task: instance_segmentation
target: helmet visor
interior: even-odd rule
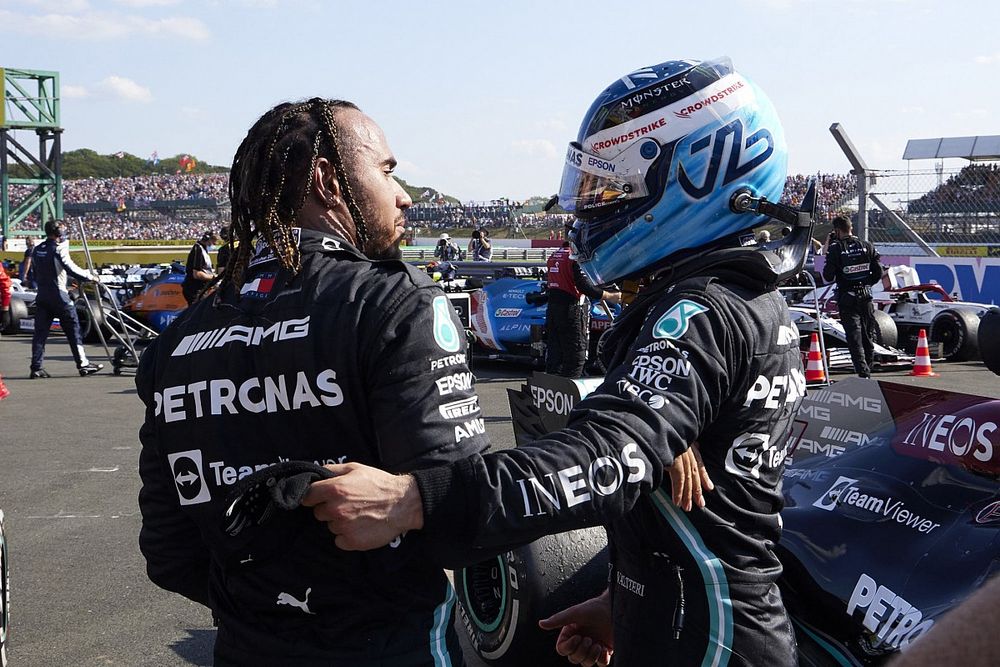
[[[647,196],[645,173],[649,160],[641,158],[638,151],[639,146],[635,145],[614,158],[604,158],[584,152],[578,142],[572,142],[568,148],[559,193],[559,204],[563,209],[580,217]]]

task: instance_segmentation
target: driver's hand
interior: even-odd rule
[[[704,499],[704,491],[713,491],[714,487],[701,458],[697,442],[693,442],[687,451],[675,458],[673,463],[668,470],[672,488],[672,498],[675,505],[685,511],[691,511],[693,507],[703,508],[705,504]]]
[[[613,653],[613,626],[610,599],[606,590],[601,595],[556,613],[548,618],[539,620],[539,627],[548,630],[560,629],[556,642],[556,653],[567,658],[570,663],[587,667],[608,667]]]

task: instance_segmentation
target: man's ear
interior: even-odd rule
[[[317,159],[313,174],[312,188],[314,193],[326,207],[331,208],[340,201],[341,191],[334,166],[328,159],[321,157]]]

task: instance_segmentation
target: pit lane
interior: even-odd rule
[[[148,583],[137,542],[140,520],[136,499],[139,487],[137,433],[143,414],[130,376],[112,377],[107,368],[97,377],[79,378],[61,333],[49,338],[46,367],[54,377],[49,380],[27,380],[31,340],[26,336],[0,338],[0,369],[12,395],[0,403],[0,506],[4,511],[12,568],[12,613],[9,643],[10,664],[20,667],[60,665],[210,665],[214,631],[208,611]],[[514,444],[505,389],[519,388],[528,368],[476,361],[474,367],[487,428],[495,447],[508,448]],[[876,379],[1000,398],[1000,379],[978,362],[934,364],[938,378],[910,378],[904,370],[876,374]],[[90,359],[109,365],[100,346],[87,346]]]

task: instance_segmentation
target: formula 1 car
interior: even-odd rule
[[[543,365],[545,357],[545,324],[547,301],[545,277],[546,265],[539,263],[508,264],[476,262],[454,262],[450,263],[430,263],[426,268],[447,293],[471,336],[473,353],[481,358],[529,364],[536,367]],[[590,359],[596,359],[596,347],[601,334],[608,329],[621,310],[620,305],[592,302],[590,314]]]
[[[801,406],[784,485],[783,537],[776,548],[785,570],[778,584],[796,629],[800,665],[879,666],[910,645],[996,573],[1000,539],[1000,400],[918,387],[850,378],[809,394]],[[460,615],[475,652],[488,664],[500,666],[566,664],[554,651],[555,634],[538,630],[536,620],[597,594],[607,585],[607,558],[602,529],[588,529],[545,538],[454,573]],[[508,390],[518,445],[564,425],[572,406],[594,388],[594,381],[575,381],[537,373],[519,390]]]
[[[477,351],[485,358],[523,362],[538,366],[544,362],[546,341],[545,330],[546,309],[548,299],[544,284],[536,280],[524,280],[516,278],[504,278],[483,287],[471,294],[471,330],[475,337]],[[598,340],[601,334],[611,326],[613,320],[621,311],[620,306],[591,302],[590,315],[590,351],[588,357],[594,359]]]
[[[104,333],[110,335],[111,330],[106,319],[113,310],[112,298],[124,314],[156,332],[162,331],[187,305],[180,288],[184,275],[183,267],[175,266],[156,266],[109,267],[99,270],[100,281],[106,289],[98,289],[91,284],[86,287],[86,300],[78,285],[71,285],[70,295],[74,300],[84,342],[97,343],[100,339],[97,324]],[[26,333],[30,334],[34,331],[35,291],[23,289],[19,281],[12,281],[11,324],[4,334]],[[52,326],[54,330],[60,330],[60,325],[57,319]],[[142,331],[136,327],[133,335],[139,335]]]
[[[829,368],[833,370],[853,370],[853,366],[847,346],[847,336],[844,328],[840,321],[831,317],[825,310],[801,306],[789,306],[792,321],[799,330],[802,350],[807,352],[812,332],[821,334]],[[885,312],[875,310],[876,333],[873,342],[875,369],[912,364],[913,356],[905,353],[895,347],[898,341],[895,323]]]
[[[921,284],[917,270],[908,266],[894,266],[888,268],[881,283],[873,287],[872,292],[877,311],[876,320],[882,341],[893,340],[888,347],[897,346],[911,354],[915,350],[920,329],[925,329],[934,355],[947,361],[975,360],[980,358],[978,330],[980,318],[992,307],[988,304],[957,301],[936,283]],[[822,312],[834,318],[837,313],[836,289],[834,285],[817,288],[816,294],[807,293],[799,305],[808,307],[815,300],[819,301]],[[883,312],[888,318],[879,315]]]
[[[928,329],[930,343],[940,343],[940,357],[950,361],[976,360],[980,358],[978,332],[980,319],[992,307],[988,304],[959,301],[955,300],[937,283],[922,284],[916,270],[907,266],[894,266],[886,272],[879,290],[873,290],[873,296],[879,309],[888,314],[896,324],[900,339],[908,350],[911,345],[915,348],[920,328]]]

